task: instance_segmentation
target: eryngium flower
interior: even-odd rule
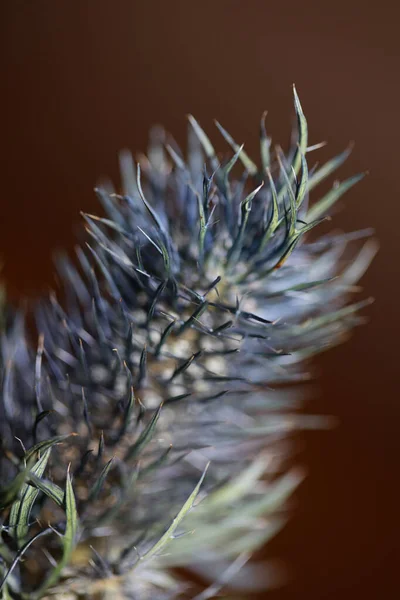
[[[362,320],[357,311],[367,302],[348,304],[348,297],[376,251],[369,241],[349,259],[348,245],[370,233],[307,235],[324,219],[340,196],[363,176],[356,176],[336,185],[317,202],[309,203],[309,193],[344,162],[349,150],[309,173],[306,156],[317,147],[308,147],[307,123],[295,91],[296,137],[287,155],[278,146],[272,154],[263,119],[260,132],[261,162],[259,167],[218,123],[218,128],[234,153],[221,162],[200,125],[190,116],[189,147],[186,162],[176,145],[158,128],[152,132],[149,152],[135,168],[128,152],[121,155],[123,194],[97,190],[107,217],[84,216],[88,237],[77,250],[77,261],[59,257],[58,268],[66,302],[59,303],[54,293],[37,308],[38,345],[34,351],[26,340],[22,315],[10,317],[2,340],[1,467],[3,520],[0,553],[4,598],[134,598],[158,600],[194,596],[170,569],[184,566],[215,579],[210,591],[197,597],[207,598],[285,523],[285,501],[302,478],[301,471],[287,469],[291,448],[289,433],[294,429],[319,425],[317,419],[298,414],[299,392],[281,387],[307,378],[303,360],[341,341]],[[234,178],[241,164],[245,170]]]

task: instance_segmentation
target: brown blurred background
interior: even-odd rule
[[[51,253],[58,247],[71,247],[80,209],[93,212],[99,210],[92,188],[102,174],[117,178],[117,151],[122,147],[145,150],[147,130],[152,123],[161,122],[184,144],[186,127],[185,114],[191,112],[210,130],[215,116],[255,155],[259,116],[268,108],[268,128],[277,142],[286,143],[293,114],[291,84],[295,81],[310,124],[311,143],[327,140],[330,146],[312,157],[322,161],[356,140],[355,150],[339,177],[370,168],[371,175],[348,194],[333,224],[346,229],[375,227],[381,243],[381,251],[363,282],[366,295],[375,295],[376,303],[367,310],[372,322],[357,331],[350,342],[319,359],[321,394],[308,409],[339,416],[342,425],[332,432],[307,433],[301,460],[309,467],[309,476],[297,496],[297,507],[290,525],[271,543],[267,554],[285,560],[293,575],[287,586],[266,595],[271,600],[385,598],[398,597],[400,548],[399,507],[400,409],[397,384],[399,326],[398,225],[400,218],[399,170],[400,42],[398,27],[400,13],[386,0],[369,9],[364,2],[274,2],[254,0],[173,1],[97,0],[3,0],[1,7],[1,151],[0,252],[5,261],[4,276],[12,297],[41,294],[52,282]]]

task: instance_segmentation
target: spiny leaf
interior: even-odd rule
[[[294,96],[295,106],[298,122],[299,138],[298,147],[295,158],[293,164],[293,168],[296,175],[299,170],[301,163],[301,155],[305,156],[307,151],[308,139],[308,130],[307,121],[303,112],[302,107],[295,87],[293,84],[293,90]]]
[[[149,325],[153,317],[156,306],[162,295],[168,283],[168,280],[163,280],[159,285],[157,289],[153,300],[147,315],[147,324]]]
[[[263,234],[262,239],[260,245],[260,252],[264,249],[266,245],[276,230],[278,226],[279,221],[279,217],[278,198],[276,188],[271,173],[269,169],[267,169],[267,177],[268,175],[271,190],[272,200],[272,211],[270,220],[268,226]]]
[[[185,399],[191,396],[193,394],[189,393],[184,393],[176,396],[168,397],[164,402],[165,405],[170,404],[177,402],[178,402],[183,399]]]
[[[152,219],[156,227],[161,233],[165,234],[165,228],[158,214],[154,210],[146,199],[142,188],[141,179],[141,169],[139,163],[137,166],[137,185],[139,193],[141,199]]]
[[[33,435],[34,441],[36,441],[37,432],[37,428],[40,422],[45,418],[56,411],[52,410],[46,410],[41,412],[36,416],[34,424],[32,433]]]
[[[161,248],[150,236],[150,235],[139,226],[137,226],[139,230],[146,238],[156,249],[159,253],[161,256],[163,253],[163,252]]]
[[[215,170],[218,165],[218,160],[217,162],[215,151],[208,137],[200,126],[196,120],[192,115],[188,115],[188,119],[191,125],[207,156],[210,160],[212,166]]]
[[[114,461],[114,458],[111,458],[106,464],[103,469],[98,479],[94,485],[89,493],[88,499],[88,503],[89,503],[97,498],[102,488],[110,470]]]
[[[344,163],[352,151],[353,145],[350,145],[347,149],[337,156],[330,160],[326,162],[323,166],[316,170],[314,174],[310,176],[308,184],[308,191],[310,191],[331,174]]]
[[[62,442],[68,438],[77,435],[76,433],[67,434],[56,436],[47,440],[43,440],[32,447],[26,452],[25,457],[25,461],[27,461],[33,456],[39,452],[43,452],[49,448],[53,446]]]
[[[289,257],[295,248],[301,237],[306,233],[322,222],[325,219],[318,219],[310,223],[299,230],[296,230],[293,235],[289,240],[285,250],[278,261],[272,269],[278,269],[282,267]]]
[[[189,358],[176,368],[172,375],[171,376],[170,381],[171,381],[181,374],[185,372],[196,359],[201,356],[202,352],[203,351],[199,351],[196,353],[192,354]]]
[[[140,476],[142,477],[148,474],[148,473],[157,469],[162,465],[164,464],[168,457],[173,447],[171,444],[161,455],[161,456],[144,468],[142,470]]]
[[[230,481],[212,493],[205,499],[203,504],[200,508],[199,513],[209,508],[214,511],[227,505],[233,505],[238,500],[253,490],[256,483],[260,478],[270,463],[270,459],[265,456],[260,456],[255,460],[235,478]]]
[[[308,141],[308,129],[307,124],[294,84],[293,86],[294,100],[298,125],[298,139],[297,148],[291,165],[290,166],[291,173],[289,179],[291,184],[295,180],[300,168],[302,160],[302,156],[306,156]],[[288,193],[286,184],[278,191],[278,201],[281,202],[286,193]]]
[[[222,127],[218,121],[214,121],[217,127],[224,138],[234,151],[235,153],[239,152],[238,156],[241,161],[249,174],[252,176],[256,175],[258,171],[257,165],[250,159],[248,155],[244,152],[243,148],[238,145],[227,131]]]
[[[81,214],[87,222],[95,221],[99,222],[120,234],[129,239],[133,235],[128,230],[122,227],[116,222],[109,219],[97,216],[92,214],[81,212]]]
[[[144,555],[140,557],[140,561],[147,561],[156,555],[160,553],[163,548],[168,544],[177,528],[186,515],[192,507],[198,495],[201,486],[205,477],[209,464],[208,462],[198,483],[167,530],[163,535]]]
[[[16,540],[19,547],[28,533],[29,527],[29,520],[31,511],[40,490],[38,490],[25,483],[24,483],[20,493],[20,499],[14,502],[10,512],[9,523],[12,535]],[[39,478],[43,475],[45,469],[51,452],[51,448],[48,448],[43,454],[36,464],[32,468],[31,472]]]
[[[207,225],[204,204],[199,194],[195,190],[194,192],[197,200],[199,216],[199,261],[202,266],[204,258],[204,248],[205,238],[207,231]]]
[[[2,510],[6,508],[12,504],[18,496],[28,476],[30,470],[32,466],[32,459],[21,472],[19,472],[11,482],[7,485],[3,486],[0,490],[0,509]]]
[[[160,339],[156,347],[154,352],[156,357],[157,356],[158,356],[161,350],[162,346],[163,345],[170,334],[176,322],[175,320],[174,320],[170,322],[161,335]]]
[[[305,155],[301,153],[301,158],[302,172],[299,186],[297,191],[296,198],[296,204],[297,210],[300,208],[308,190],[308,182],[309,178],[308,171],[308,167]]]
[[[290,209],[288,235],[289,238],[292,238],[295,232],[296,223],[297,217],[296,198],[292,188],[292,184],[282,160],[281,152],[278,149],[278,162],[286,184],[285,189],[289,198],[290,204]]]
[[[264,525],[263,527],[246,528],[242,535],[238,530],[232,540],[224,543],[221,552],[225,554],[228,557],[234,557],[242,553],[252,553],[263,546],[277,534],[288,521],[287,517],[277,517],[273,519],[271,517]]]
[[[61,575],[62,571],[69,562],[76,543],[78,528],[78,517],[75,498],[69,471],[69,468],[67,472],[66,486],[64,500],[64,505],[66,516],[66,525],[65,532],[62,538],[63,551],[61,559],[55,568],[54,567],[47,578],[33,596],[34,600],[39,600],[49,588],[55,584]]]
[[[122,422],[121,429],[117,437],[118,441],[124,436],[129,427],[134,406],[135,402],[135,395],[133,387],[131,385],[128,401],[124,413]]]
[[[317,219],[328,211],[342,195],[357,183],[366,175],[364,173],[349,178],[333,188],[321,199],[308,210],[307,215],[307,220],[313,220]]]
[[[238,146],[236,151],[233,156],[223,168],[224,178],[227,183],[229,180],[229,175],[231,171],[236,163],[244,147],[244,143],[243,145]]]
[[[303,480],[305,475],[300,469],[293,469],[280,477],[275,481],[267,486],[263,495],[251,502],[246,503],[242,508],[241,513],[243,517],[247,517],[256,518],[273,513],[283,507],[288,499]]]
[[[260,124],[260,149],[261,159],[263,167],[263,173],[267,173],[270,166],[270,151],[271,139],[267,136],[265,122],[267,114],[267,111],[265,111],[262,116]]]
[[[63,507],[64,499],[64,491],[56,484],[48,480],[42,479],[38,477],[31,472],[28,479],[28,483],[35,488],[41,491],[49,498],[55,502],[58,506]]]
[[[140,197],[152,219],[159,234],[159,248],[140,227],[138,227],[146,237],[148,237],[156,247],[160,250],[164,260],[165,269],[167,274],[170,275],[171,265],[170,254],[167,245],[167,241],[169,238],[165,227],[156,211],[154,210],[146,199],[141,184],[141,171],[139,163],[137,166],[137,185]]]
[[[109,269],[106,264],[104,260],[100,258],[99,254],[87,243],[85,244],[93,256],[103,275],[108,285],[109,289],[115,300],[119,301],[121,297],[121,293],[112,277]]]
[[[192,314],[181,326],[178,332],[178,335],[180,335],[188,328],[199,319],[206,309],[207,309],[208,305],[207,301],[203,301],[196,309]]]
[[[263,187],[264,183],[263,182],[254,190],[242,201],[241,206],[241,222],[239,228],[238,233],[232,244],[232,246],[228,253],[227,258],[227,268],[236,263],[240,255],[242,248],[246,227],[252,207],[252,202],[255,197],[262,187]]]
[[[44,336],[42,333],[39,335],[39,339],[37,349],[35,365],[35,384],[34,382],[36,400],[38,411],[39,413],[43,412],[43,409],[41,401],[41,379],[42,361],[44,346]]]
[[[282,296],[290,293],[295,292],[307,291],[324,284],[331,282],[335,278],[327,278],[329,279],[324,279],[298,284],[291,287],[282,289],[275,292],[269,293],[264,296],[267,298],[272,298]]]
[[[300,325],[295,326],[294,334],[307,331],[308,332],[319,329],[328,324],[344,318],[353,314],[365,307],[369,305],[374,301],[372,297],[364,300],[351,304],[340,309],[323,315],[319,317],[315,317],[306,321]]]
[[[160,415],[163,404],[160,404],[147,426],[140,435],[136,442],[132,446],[128,451],[126,455],[125,459],[129,461],[138,456],[146,445],[148,444],[152,437],[159,417]]]

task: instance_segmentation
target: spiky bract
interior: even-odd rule
[[[347,305],[348,295],[370,261],[374,248],[367,244],[353,261],[344,260],[347,244],[365,234],[329,234],[306,241],[306,235],[329,212],[335,201],[361,177],[355,177],[336,185],[319,202],[309,205],[309,192],[346,160],[347,151],[309,174],[306,157],[309,152],[306,121],[296,93],[297,137],[287,156],[278,147],[271,157],[269,139],[261,122],[261,166],[257,166],[219,124],[218,128],[235,153],[221,164],[207,136],[192,117],[187,161],[160,129],[153,130],[148,157],[142,157],[136,173],[129,155],[122,153],[123,195],[97,190],[107,214],[105,218],[83,215],[89,235],[86,245],[77,249],[77,264],[64,257],[57,262],[65,293],[65,304],[59,303],[54,294],[36,310],[39,345],[34,352],[26,342],[22,315],[12,318],[2,339],[3,391],[1,407],[2,458],[0,462],[4,516],[1,550],[5,597],[21,599],[53,596],[69,598],[152,598],[194,597],[171,573],[169,567],[184,566],[199,570],[205,561],[212,576],[234,561],[242,562],[280,528],[285,519],[284,503],[301,478],[299,471],[284,472],[290,449],[288,434],[293,428],[315,426],[317,420],[296,415],[299,397],[281,389],[282,385],[305,379],[303,360],[339,342],[360,319],[356,312],[364,303]],[[199,493],[206,496],[194,510],[190,510]],[[201,487],[208,462],[212,464]],[[243,175],[232,176],[243,165]]]

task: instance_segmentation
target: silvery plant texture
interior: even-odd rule
[[[338,199],[362,178],[362,174],[337,182],[318,200],[315,189],[346,160],[349,150],[312,169],[309,158],[322,144],[309,146],[306,118],[294,89],[297,123],[289,151],[271,145],[263,117],[260,128],[260,159],[256,163],[218,122],[223,152],[219,155],[198,122],[190,116],[187,156],[160,127],[151,131],[148,154],[134,163],[128,152],[120,153],[122,184],[119,194],[108,186],[97,190],[104,216],[83,215],[86,230],[74,257],[57,257],[57,268],[61,289],[39,303],[34,311],[36,336],[27,333],[26,314],[7,306],[3,311],[1,347],[0,457],[1,503],[0,575],[2,597],[7,600],[66,599],[116,599],[159,600],[215,597],[226,584],[242,590],[255,584],[260,570],[250,556],[280,530],[287,518],[287,500],[302,479],[301,470],[287,466],[293,462],[292,431],[320,425],[317,418],[298,413],[303,393],[297,386],[309,376],[304,361],[342,341],[364,318],[358,313],[370,300],[356,302],[349,300],[376,250],[369,231],[344,233],[317,226],[329,216]],[[203,591],[174,568],[184,568],[208,580]]]

